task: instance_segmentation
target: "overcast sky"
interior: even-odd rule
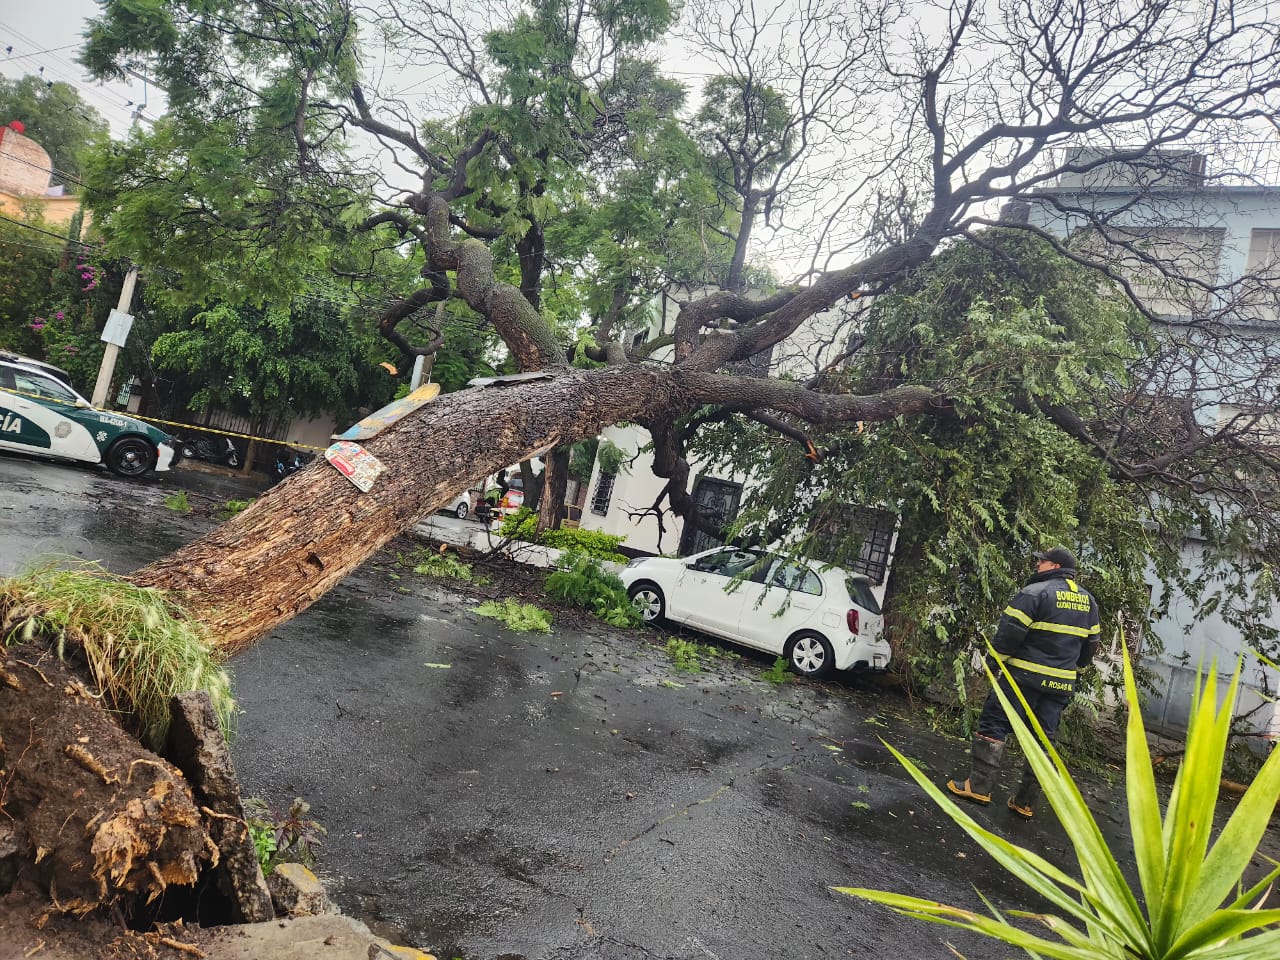
[[[84,100],[95,108],[110,124],[114,136],[121,137],[127,132],[137,107],[145,103],[144,116],[158,117],[163,109],[163,100],[140,79],[100,84],[87,78],[84,69],[75,62],[87,20],[98,13],[96,0],[50,0],[44,3],[18,0],[1,0],[0,5],[0,73],[13,79],[32,73],[74,85]]]

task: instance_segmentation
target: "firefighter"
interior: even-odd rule
[[[1077,582],[1076,559],[1066,547],[1059,546],[1033,553],[1037,570],[1004,610],[992,644],[998,658],[1008,668],[1048,738],[1053,739],[1061,716],[1072,695],[1078,671],[1090,663],[1097,648],[1100,629],[1096,600]],[[970,773],[961,781],[951,780],[946,784],[952,794],[980,804],[988,804],[1012,726],[994,690],[987,697],[972,744]],[[1039,786],[1028,762],[1016,792],[1008,799],[1008,809],[1026,819],[1031,819]],[[1021,716],[1023,709],[1003,676],[997,670],[998,681]]]

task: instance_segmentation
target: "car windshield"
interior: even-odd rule
[[[17,392],[74,405],[80,398],[71,390],[54,378],[18,369],[13,369],[14,388]]]
[[[882,610],[871,589],[870,583],[865,579],[854,577],[847,577],[845,581],[846,587],[853,602],[875,615],[880,615]]]

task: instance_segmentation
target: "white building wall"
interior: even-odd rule
[[[1163,648],[1156,656],[1145,656],[1143,662],[1155,677],[1156,690],[1144,705],[1144,714],[1154,730],[1173,735],[1185,730],[1198,671],[1216,668],[1221,693],[1242,657],[1242,688],[1237,713],[1246,728],[1272,738],[1280,735],[1280,712],[1273,698],[1280,689],[1280,674],[1250,654],[1241,635],[1216,612],[1201,617],[1188,597],[1170,595],[1168,613],[1153,623],[1152,631]],[[1232,284],[1244,275],[1254,229],[1280,229],[1280,187],[1209,187],[1203,190],[1175,189],[1154,192],[1148,199],[1136,203],[1132,194],[1122,190],[1100,191],[1087,198],[1092,207],[1102,212],[1129,207],[1112,221],[1118,226],[1147,227],[1157,226],[1209,228],[1222,231],[1222,242],[1215,278],[1219,285]],[[1082,219],[1064,216],[1058,211],[1032,204],[1029,221],[1063,237],[1086,224]],[[1215,399],[1210,381],[1207,402],[1196,414],[1207,426],[1219,421],[1219,406],[1233,399],[1227,391]],[[1202,564],[1202,543],[1190,537],[1182,547],[1183,566],[1194,571]],[[1162,600],[1154,570],[1148,574],[1157,606]],[[1280,628],[1280,611],[1274,609],[1268,623]],[[1228,384],[1235,372],[1226,364],[1221,372]],[[1256,329],[1237,331],[1241,337],[1261,335]],[[1222,307],[1226,302],[1220,295],[1213,306]],[[1072,196],[1072,202],[1082,206],[1082,196]]]

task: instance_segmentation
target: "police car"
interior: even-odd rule
[[[46,364],[12,354],[0,353],[0,450],[40,454],[71,460],[105,464],[112,472],[125,477],[138,477],[153,470],[168,471],[174,462],[176,448],[170,435],[132,417],[95,409]]]

